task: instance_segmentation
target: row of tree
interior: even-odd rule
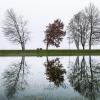
[[[88,8],[87,6],[84,10],[79,11],[78,13],[74,15],[72,19],[70,21],[67,27],[67,34],[69,39],[70,39],[70,43],[73,43],[74,42],[78,50],[79,50],[80,44],[83,48],[84,51],[85,47],[85,46],[87,42],[89,46],[89,50],[91,50],[91,46],[100,42],[100,13],[98,9],[92,4],[90,4]],[[66,33],[64,30],[63,32],[64,26],[63,22],[60,22],[62,21],[58,19],[56,20],[55,20],[53,24],[49,24],[47,27],[46,32],[45,30],[46,35],[44,36],[46,36],[44,41],[45,41],[47,45],[47,49],[49,45],[53,45],[57,47],[59,47],[60,43],[65,35],[66,35]]]
[[[70,21],[67,27],[67,31],[66,32],[64,29],[64,23],[59,19],[53,21],[55,22],[49,24],[46,28],[45,35],[45,39],[43,40],[46,45],[46,50],[50,46],[60,47],[59,46],[67,32],[67,36],[70,40],[70,43],[72,43],[74,42],[78,50],[80,49],[80,46],[82,46],[84,51],[86,43],[89,45],[89,50],[91,50],[91,46],[100,42],[100,13],[98,9],[92,4],[90,4],[88,8],[87,6],[84,10],[79,11],[77,14],[76,13]],[[28,39],[29,41],[29,33],[27,29],[27,21],[23,20],[24,19],[20,16],[16,16],[16,15],[12,9],[8,10],[7,11],[7,15],[4,24],[3,31],[5,35],[8,39],[14,43],[20,44],[22,48],[22,50],[25,50],[25,45],[27,41]]]
[[[100,42],[100,13],[99,11],[94,5],[90,4],[89,7],[88,7],[74,15],[74,16],[70,21],[69,25],[68,26],[68,30],[70,34],[69,35],[70,39],[71,37],[72,42],[75,42],[77,49],[79,49],[79,47],[81,44],[84,50],[85,48],[86,43],[90,44],[89,45],[89,50],[91,50],[91,45],[98,44],[96,43]]]

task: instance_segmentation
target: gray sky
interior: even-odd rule
[[[45,28],[48,24],[49,23],[53,22],[53,20],[58,18],[62,20],[64,22],[65,26],[66,27],[69,21],[73,16],[75,14],[79,11],[83,9],[91,3],[93,3],[100,11],[100,0],[0,0],[0,27],[4,26],[3,25],[3,20],[5,20],[5,13],[7,9],[12,8],[14,9],[17,15],[22,15],[27,21],[28,19],[28,27],[30,32],[30,41],[26,44],[26,48],[29,49],[34,49],[38,47],[41,48],[39,47],[45,48],[45,44],[43,42],[44,36],[44,32],[46,28]],[[15,45],[11,43],[3,36],[2,29],[0,29],[0,49],[20,49],[20,46]],[[65,38],[61,44],[61,49],[64,48],[68,48],[68,44],[65,36]]]

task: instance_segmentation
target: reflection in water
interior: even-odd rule
[[[25,57],[22,57],[21,61],[22,62],[14,63],[11,65],[10,66],[3,74],[4,84],[5,88],[6,87],[5,91],[8,99],[11,100],[11,98],[14,98],[15,94],[19,91],[17,90],[21,90],[25,89],[25,87],[27,84],[26,80],[26,76],[28,73],[28,67],[25,61]]]
[[[47,77],[47,80],[49,80],[49,82],[53,82],[55,86],[60,87],[58,86],[62,86],[60,85],[64,86],[63,81],[64,83],[64,74],[66,74],[66,70],[62,68],[64,67],[63,66],[60,62],[59,58],[54,59],[50,60],[49,60],[47,56],[47,62],[44,63],[46,64],[44,64],[46,68],[46,73],[45,73]]]
[[[75,64],[72,69],[71,73],[69,75],[69,81],[76,91],[77,91],[82,95],[86,97],[90,100],[97,100],[95,99],[99,97],[98,96],[100,93],[100,77],[99,79],[100,75],[100,63],[98,63],[94,62],[91,58],[91,56],[89,56],[89,64],[86,64],[86,61],[84,55],[80,63],[79,58],[78,56],[76,59]]]
[[[29,72],[29,70],[25,60],[26,60],[25,57],[22,57],[20,62],[17,63],[17,62],[10,65],[9,68],[4,71],[3,76],[4,87],[0,89],[2,89],[4,90],[5,87],[5,92],[8,99],[9,100],[51,100],[68,100],[99,100],[100,98],[100,63],[99,63],[92,58],[91,56],[87,57],[83,56],[84,57],[78,57],[80,56],[76,57],[75,63],[71,66],[71,64],[68,65],[66,58],[65,59],[64,63],[62,63],[61,62],[59,58],[52,59],[51,57],[49,58],[47,57],[45,64],[44,62],[45,68],[41,62],[40,65],[37,65],[41,67],[33,67],[35,68],[32,67],[30,71],[35,74],[31,74],[30,75],[29,80],[27,76]],[[5,96],[4,97],[5,99],[1,99],[1,95],[3,94],[4,96],[3,91],[2,91],[0,95],[0,100],[6,100]],[[67,70],[69,72],[67,72],[68,77],[65,81],[65,76]],[[35,66],[40,63],[35,63],[37,64],[33,63],[33,59],[32,57],[32,63]],[[63,64],[66,63],[68,67],[65,67],[66,68],[65,70]],[[34,62],[37,62],[38,58],[34,58]],[[27,89],[26,87],[28,83],[30,85]],[[30,62],[28,63],[31,63],[30,59],[26,59]],[[73,69],[69,70],[69,67]],[[67,86],[69,88],[66,88],[66,84]],[[22,90],[26,90],[22,92],[21,93]],[[46,78],[44,76],[45,74]],[[49,88],[45,88],[47,89],[44,88],[47,87]],[[51,88],[52,90],[52,91],[50,90]],[[50,85],[49,82],[51,83]],[[49,84],[50,88],[48,85]],[[33,76],[34,75],[34,79]],[[68,82],[69,80],[69,84]],[[75,89],[75,93],[74,91]]]

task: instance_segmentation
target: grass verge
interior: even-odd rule
[[[18,50],[0,50],[0,56],[79,56],[77,55],[81,56],[85,55],[86,56],[92,55],[93,56],[100,56],[100,50],[24,50],[26,51]]]

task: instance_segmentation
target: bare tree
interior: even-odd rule
[[[63,38],[66,34],[65,30],[64,32],[63,30],[64,26],[63,22],[60,22],[62,21],[58,19],[53,21],[55,22],[52,24],[48,23],[50,24],[48,25],[46,31],[45,32],[45,36],[44,43],[46,43],[46,49],[48,49],[48,46],[52,45],[58,47],[59,47],[60,43],[63,39]]]
[[[74,41],[78,50],[79,48],[79,44],[80,42],[83,48],[84,49],[85,49],[85,45],[88,39],[89,43],[89,50],[91,50],[91,45],[93,45],[99,42],[100,42],[100,14],[97,8],[92,4],[90,4],[89,7],[85,8],[85,10],[81,11],[78,13],[73,16],[75,17],[73,17],[68,25],[68,32],[70,32],[69,36],[72,40],[73,43]]]
[[[80,36],[80,41],[84,51],[85,48],[85,45],[87,41],[88,37],[87,39],[88,35],[89,27],[89,23],[87,17],[83,11],[79,13],[80,20],[79,21],[79,31],[78,29]]]
[[[78,50],[79,48],[79,44],[80,42],[83,48],[83,50],[84,50],[87,39],[87,35],[89,23],[88,24],[87,18],[84,13],[85,12],[81,11],[80,12],[74,15],[74,17],[73,17],[68,25],[68,32],[70,33],[69,36],[71,39],[73,43],[74,41]]]
[[[100,41],[100,14],[97,8],[92,4],[90,4],[89,7],[88,6],[85,10],[85,13],[88,19],[89,23],[89,31],[90,29],[89,36],[89,50],[91,50],[91,45],[92,45]]]
[[[79,50],[79,40],[80,36],[78,35],[80,35],[78,31],[78,26],[79,26],[77,22],[79,22],[79,20],[78,16],[74,16],[70,21],[67,28],[68,30],[69,35],[68,39],[70,36],[71,42],[75,42],[75,44],[78,50]]]
[[[3,30],[4,34],[11,42],[16,43],[21,45],[22,50],[25,50],[25,45],[27,41],[29,38],[29,32],[27,30],[27,21],[24,21],[22,17],[20,16],[16,16],[15,12],[11,9],[9,10],[7,10],[7,14],[6,18],[4,22],[4,25]]]

